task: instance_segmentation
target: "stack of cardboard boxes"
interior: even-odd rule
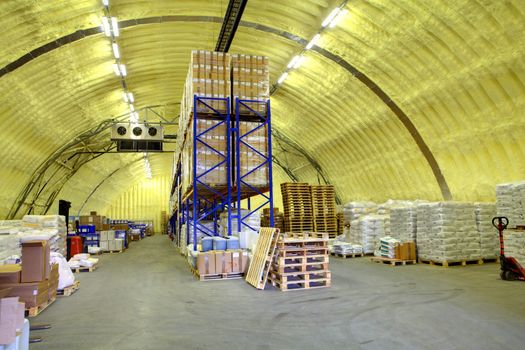
[[[37,307],[56,297],[59,277],[58,272],[58,264],[51,265],[49,245],[47,241],[32,241],[22,243],[22,265],[6,265],[0,266],[0,289],[11,288],[7,296],[14,297],[19,297],[20,301],[24,302],[26,308]]]
[[[222,121],[212,117],[214,110],[224,114],[228,109],[226,101],[210,100],[197,103],[197,134],[210,130],[199,137],[203,142],[197,142],[197,159],[193,159],[193,138],[194,96],[213,98],[230,98],[232,118],[235,114],[235,98],[261,101],[261,103],[250,104],[251,109],[240,106],[241,123],[239,127],[245,134],[259,125],[261,121],[248,121],[246,117],[253,117],[256,112],[265,116],[269,97],[269,73],[268,58],[263,56],[237,55],[199,50],[201,51],[192,51],[190,66],[181,103],[181,114],[177,140],[180,151],[181,171],[183,175],[182,192],[186,193],[190,188],[193,181],[193,167],[195,163],[199,175],[213,168],[225,158],[218,153],[226,155],[228,147],[228,126]],[[261,155],[267,156],[268,150],[267,127],[262,127],[246,136],[244,141],[254,149],[242,144],[239,150],[233,151],[233,143],[230,149],[232,158],[235,152],[241,152],[240,158],[241,174],[247,174],[253,170],[244,181],[254,187],[267,187],[269,183],[268,176],[268,165],[257,168],[265,160]],[[211,186],[226,185],[228,177],[233,177],[234,173],[228,173],[224,163],[208,173],[200,180],[205,184]],[[179,160],[178,153],[175,161]],[[252,150],[257,150],[258,154]]]
[[[124,239],[120,238],[116,238],[115,233],[116,232],[112,230],[109,230],[105,231],[101,231],[100,234],[100,240],[99,245],[102,251],[122,251],[124,248]]]
[[[230,274],[243,274],[247,271],[248,265],[248,252],[241,250],[229,250],[225,251],[214,251],[200,252],[197,257],[197,269],[201,278],[210,277],[210,275]]]
[[[108,219],[104,216],[97,215],[97,211],[91,211],[89,216],[80,216],[79,223],[84,226],[85,225],[93,225],[97,228],[96,229],[97,232],[105,230],[109,230],[109,226],[107,220]]]

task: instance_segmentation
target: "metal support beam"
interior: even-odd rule
[[[215,51],[222,52],[228,52],[234,37],[242,16],[244,10],[248,1],[249,0],[230,0],[225,15],[219,35],[216,44]]]

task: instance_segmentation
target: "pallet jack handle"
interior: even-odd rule
[[[495,217],[492,219],[492,223],[495,228],[497,228],[500,233],[507,228],[509,221],[507,217],[502,216],[500,217]],[[498,222],[496,225],[496,221]]]

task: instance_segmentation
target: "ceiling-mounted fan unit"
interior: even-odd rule
[[[156,125],[140,123],[116,123],[111,130],[111,140],[117,141],[117,150],[120,152],[136,152],[140,151],[159,152],[163,150],[164,128],[162,125]]]

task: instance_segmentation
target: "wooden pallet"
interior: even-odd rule
[[[91,267],[81,267],[83,266],[76,268],[71,268],[74,273],[87,272],[92,272],[96,270],[98,266],[98,264],[99,263],[95,264]]]
[[[328,234],[324,232],[318,232],[305,231],[301,232],[289,232],[282,235],[280,240],[278,241],[281,242],[294,242],[298,240],[302,242],[306,240],[307,241],[327,241],[328,239]]]
[[[329,254],[336,257],[340,257],[345,259],[347,258],[351,258],[362,257],[366,255],[363,253],[352,253],[346,254],[334,253],[332,252]]]
[[[275,260],[282,259],[287,259],[310,258],[318,258],[326,256],[328,253],[328,247],[323,246],[321,247],[293,247],[284,249],[280,249],[276,250],[275,255]]]
[[[419,259],[418,262],[420,263],[444,267],[457,266],[478,265],[483,264],[483,259],[465,260],[443,261],[442,262],[425,259]]]
[[[327,271],[329,267],[328,257],[326,257],[326,261],[318,262],[320,261],[308,262],[303,262],[280,264],[276,263],[272,264],[272,271],[282,274],[286,272],[306,272],[323,271]]]
[[[498,263],[500,262],[500,258],[498,257],[494,258],[483,258],[483,263]]]
[[[62,296],[70,296],[79,289],[80,281],[75,281],[74,284],[61,290],[57,290],[57,295]]]
[[[244,275],[244,273],[232,273],[210,274],[200,274],[199,271],[188,264],[190,270],[195,277],[201,281],[223,280],[241,279]]]
[[[272,284],[274,286],[282,291],[300,290],[331,287],[331,273],[328,271],[316,271],[315,273],[301,272],[286,273],[282,274],[274,271],[271,271],[268,279]]]
[[[118,254],[123,252],[123,250],[107,250],[109,251],[104,251],[104,253],[114,254]]]
[[[280,230],[273,228],[260,228],[259,236],[255,250],[246,275],[246,281],[256,288],[261,289],[265,288],[271,264],[275,251],[277,242],[281,235]]]
[[[53,298],[49,300],[40,305],[35,307],[31,307],[27,309],[26,308],[27,316],[30,317],[34,317],[38,315],[42,312],[57,299],[55,298]]]
[[[412,264],[416,264],[416,260],[404,260],[392,258],[380,257],[373,257],[372,256],[371,261],[379,263],[387,264],[390,266],[394,266]]]

